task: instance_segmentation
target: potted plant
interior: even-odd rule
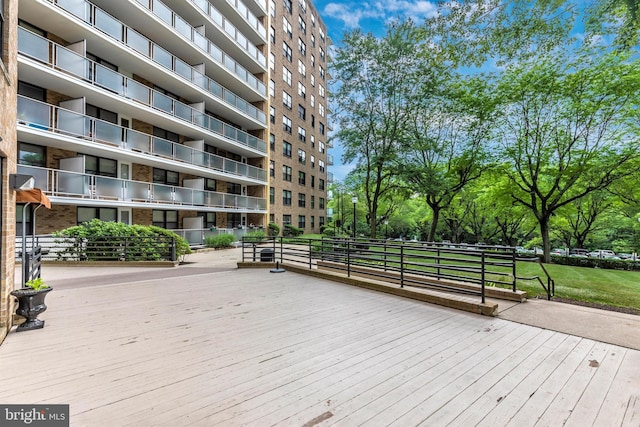
[[[21,331],[44,328],[44,320],[37,319],[38,315],[48,309],[44,302],[45,297],[52,288],[45,284],[42,278],[28,280],[25,287],[12,291],[11,295],[15,296],[18,300],[18,306],[15,313],[26,318],[26,321],[17,327],[17,331]]]

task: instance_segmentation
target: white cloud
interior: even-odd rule
[[[386,22],[399,17],[410,18],[416,22],[421,22],[424,18],[434,16],[437,12],[437,7],[433,2],[421,0],[416,1],[402,0],[385,0],[387,1],[342,3],[329,3],[324,7],[323,15],[339,20],[343,21],[346,27],[351,28],[356,28],[360,26],[360,21],[364,19],[376,19]]]

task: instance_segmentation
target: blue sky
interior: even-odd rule
[[[358,0],[348,1],[323,0],[312,1],[326,25],[328,34],[335,45],[339,46],[344,32],[359,28],[365,32],[371,32],[376,35],[380,36],[384,35],[384,27],[386,22],[399,18],[411,18],[417,22],[421,22],[425,17],[432,16],[436,10],[435,2],[418,0],[410,1],[405,0],[363,1]],[[329,168],[330,172],[334,174],[335,181],[342,181],[353,166],[342,163],[342,150],[337,140],[330,152],[334,158],[334,165]]]

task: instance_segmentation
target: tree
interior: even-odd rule
[[[637,113],[635,108],[640,90],[640,64],[624,55],[598,52],[590,48],[577,52],[556,52],[542,56],[536,61],[525,61],[510,67],[501,78],[498,91],[504,106],[504,114],[496,136],[508,165],[503,170],[513,184],[512,198],[518,203],[528,208],[537,220],[543,242],[544,258],[547,263],[550,259],[549,223],[552,216],[561,208],[594,192],[605,189],[613,183],[635,172],[640,145],[637,135]]]
[[[343,46],[336,50],[332,64],[332,74],[337,79],[332,83],[336,89],[332,95],[338,128],[335,138],[341,142],[344,148],[343,161],[356,163],[356,168],[352,173],[361,178],[360,185],[365,200],[371,237],[375,239],[380,205],[385,197],[389,198],[399,184],[397,174],[392,166],[397,159],[399,143],[404,137],[410,116],[406,113],[411,109],[410,103],[421,76],[422,65],[415,53],[415,45],[419,33],[411,21],[390,26],[384,38],[378,39],[371,34],[363,34],[358,30],[344,35]]]
[[[485,145],[490,134],[494,104],[488,94],[488,85],[482,77],[471,77],[449,72],[441,75],[437,82],[437,88],[430,85],[424,87],[419,98],[414,101],[416,106],[413,110],[410,132],[403,148],[403,155],[399,161],[398,169],[414,191],[422,196],[433,214],[428,240],[434,241],[442,210],[451,203],[456,194],[480,176],[487,164],[485,160]]]

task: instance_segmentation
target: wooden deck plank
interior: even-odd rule
[[[46,361],[53,368],[43,372],[26,373],[6,368],[0,383],[0,400],[4,403],[70,403],[72,425],[220,425],[224,426],[303,425],[401,424],[504,425],[524,411],[530,418],[520,424],[529,424],[541,417],[541,424],[561,423],[571,411],[566,424],[613,421],[619,425],[637,425],[640,379],[634,370],[640,363],[640,352],[497,319],[477,316],[293,273],[276,275],[254,270],[233,270],[188,275],[183,279],[134,277],[127,283],[108,284],[103,280],[80,287],[55,290],[48,299],[47,326],[40,331],[9,335],[0,349],[0,366]],[[584,361],[601,359],[599,368],[583,367]]]

